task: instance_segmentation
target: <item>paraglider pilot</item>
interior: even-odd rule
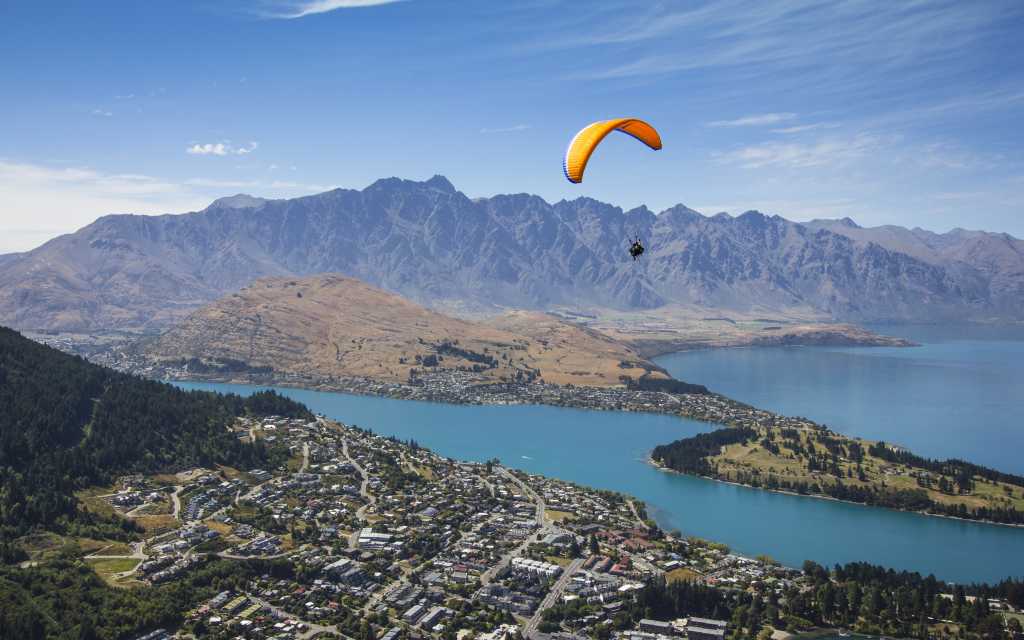
[[[595,122],[583,128],[571,140],[563,161],[563,171],[566,179],[575,184],[582,182],[585,169],[590,158],[596,148],[610,132],[617,131],[627,134],[641,142],[651,149],[659,151],[662,147],[662,141],[659,133],[647,122],[634,118],[618,118],[609,120]],[[635,261],[644,253],[645,249],[637,235],[628,252]]]
[[[643,254],[645,250],[639,239],[638,235],[637,237],[630,247],[629,249],[629,253],[635,262],[641,254]]]

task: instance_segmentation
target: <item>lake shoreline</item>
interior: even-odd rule
[[[705,412],[677,410],[684,405],[682,399],[694,396],[704,399],[716,399],[722,402],[722,406],[738,411],[751,412],[773,422],[780,420],[787,421],[782,426],[804,429],[821,427],[808,419],[783,416],[770,411],[758,409],[718,394],[670,394],[666,392],[632,392],[652,395],[656,397],[667,396],[675,399],[674,411],[660,405],[655,409],[645,407],[633,408],[590,402],[572,402],[578,392],[586,392],[589,388],[531,384],[518,386],[529,387],[550,387],[570,392],[568,396],[559,396],[560,402],[545,402],[546,396],[518,398],[478,396],[468,400],[459,395],[442,397],[408,397],[394,391],[404,389],[405,385],[383,385],[360,379],[348,380],[349,384],[335,384],[325,381],[310,386],[298,380],[282,380],[271,374],[270,380],[259,382],[222,376],[193,376],[186,379],[163,380],[171,382],[193,382],[284,387],[317,392],[343,393],[400,400],[408,400],[454,406],[540,406],[608,412],[659,414],[694,420],[723,429],[737,428],[736,419],[714,420]],[[799,497],[823,499],[831,501],[960,521],[1024,529],[1022,524],[1005,523],[985,519],[965,518],[919,510],[902,509],[841,499],[818,493],[803,493],[782,489],[772,489],[706,476],[693,476],[737,486]],[[662,471],[690,475],[673,470],[658,464],[648,455],[645,462]],[[607,391],[599,387],[594,390]]]
[[[708,425],[672,416],[645,413],[625,415],[608,411],[578,411],[570,408],[522,405],[503,407],[399,402],[383,397],[280,387],[279,393],[305,404],[315,412],[351,424],[372,426],[377,433],[416,441],[448,457],[482,462],[495,457],[525,472],[559,478],[572,483],[634,496],[647,504],[648,512],[664,531],[681,530],[685,535],[724,543],[747,558],[765,553],[787,566],[798,566],[808,558],[826,566],[862,561],[959,582],[999,581],[1010,575],[1024,575],[1024,564],[1006,557],[1024,557],[1024,540],[1016,530],[912,517],[889,509],[851,509],[825,501],[792,499],[779,495],[739,490],[678,474],[663,474],[644,461],[655,445],[709,430]],[[195,383],[181,383],[182,388],[250,395],[261,387]],[[807,521],[819,523],[813,528],[792,526]],[[750,527],[755,522],[770,523],[765,527]]]
[[[803,498],[811,498],[875,509],[882,509],[902,513],[908,513],[963,522],[999,526],[1017,529],[1024,529],[1024,525],[1009,523],[1005,523],[989,520],[966,518],[933,513],[927,511],[902,509],[845,500],[823,494],[813,493],[803,494],[789,490],[766,488],[710,476],[690,474],[672,469],[660,464],[648,455],[646,463],[662,472],[684,476],[699,478],[711,481],[734,486]]]

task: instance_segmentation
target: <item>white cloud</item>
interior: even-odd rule
[[[135,98],[135,94],[120,94],[114,96],[114,99],[119,100],[127,100]]]
[[[187,153],[193,155],[212,155],[216,156],[239,155],[245,155],[251,153],[256,150],[259,145],[254,141],[243,147],[235,147],[226,142],[199,144],[201,143],[194,143],[186,149]]]
[[[113,116],[113,113],[109,111],[101,109],[94,109],[91,113],[93,115],[105,117],[109,117]]]
[[[514,126],[499,128],[484,128],[480,129],[479,133],[484,134],[518,132],[528,130],[532,126],[525,124],[514,125]]]
[[[106,214],[117,212],[154,213],[179,212],[202,209],[211,200],[168,181],[144,175],[106,173],[87,168],[55,168],[0,159],[0,199],[4,204],[4,212],[0,219],[0,252],[22,251],[30,249],[58,235],[71,232]]]
[[[225,144],[221,143],[211,143],[203,144],[195,143],[186,149],[187,153],[194,155],[213,155],[222,156],[227,155],[227,148]]]
[[[298,2],[275,3],[278,8],[265,13],[265,17],[288,19],[292,19],[344,9],[362,8],[385,5],[403,1],[404,0],[306,0]]]
[[[753,115],[731,120],[725,120],[713,121],[706,124],[709,127],[729,127],[760,126],[771,125],[795,119],[798,116],[794,113],[767,113],[765,114]]]
[[[3,213],[0,217],[0,254],[29,250],[56,236],[74,231],[92,222],[100,216],[113,213],[158,214],[194,211],[204,209],[212,200],[238,190],[246,190],[265,197],[291,197],[330,190],[331,186],[282,181],[266,182],[255,180],[221,180],[209,178],[194,178],[178,182],[147,175],[127,173],[109,173],[86,167],[54,167],[0,159],[0,200],[3,204]]]

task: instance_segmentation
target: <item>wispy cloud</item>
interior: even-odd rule
[[[933,174],[938,170],[961,176],[966,172],[989,171],[1006,164],[1007,158],[1004,154],[973,151],[953,141],[943,140],[923,143],[897,134],[868,130],[863,130],[851,135],[825,135],[802,142],[769,141],[740,147],[729,151],[713,153],[712,157],[719,162],[747,169],[777,168],[786,169],[803,169],[825,167],[840,168],[844,176],[851,166],[858,162],[858,169],[868,168],[875,172],[882,166],[897,167],[899,172],[906,175],[915,170]],[[834,171],[820,175],[839,175]]]
[[[290,181],[275,180],[269,182],[258,180],[223,180],[203,178],[194,178],[183,181],[185,186],[213,189],[240,189],[280,191],[308,193],[313,193],[327,191],[336,187],[329,185],[313,184]]]
[[[109,173],[83,167],[53,167],[0,159],[0,201],[4,202],[4,214],[0,220],[0,252],[28,250],[55,236],[72,231],[91,222],[101,215],[118,212],[158,213],[197,210],[208,204],[209,199],[167,180],[140,174]],[[19,229],[23,232],[17,235],[6,233],[7,229]]]
[[[93,109],[91,113],[93,116],[110,117],[114,115],[111,111],[100,109]]]
[[[481,128],[479,133],[483,134],[504,133],[519,132],[527,130],[531,128],[532,125],[522,124],[512,126],[499,128]]]
[[[777,124],[795,119],[798,115],[794,113],[765,113],[767,114],[752,115],[730,120],[721,120],[709,122],[705,126],[712,127],[733,127],[756,126],[763,126]]]
[[[876,135],[862,133],[852,137],[825,138],[812,143],[793,143],[769,142],[746,146],[731,151],[712,154],[718,161],[739,166],[746,169],[754,169],[768,167],[804,168],[847,163],[852,160],[862,158],[880,148],[883,142],[882,138]]]
[[[0,158],[0,202],[4,202],[4,212],[0,219],[0,253],[29,250],[58,235],[74,231],[101,216],[112,213],[160,214],[193,211],[205,208],[213,199],[225,195],[228,190],[246,190],[265,197],[289,197],[327,191],[332,186],[286,181],[274,181],[219,179],[198,177],[182,181],[176,181],[143,174],[106,172],[87,167],[55,167]]]
[[[274,7],[264,13],[265,17],[287,19],[292,19],[339,10],[361,8],[385,5],[405,1],[403,0],[307,0],[298,2],[276,2]]]
[[[116,100],[127,100],[135,98],[135,94],[123,94],[115,95],[114,98]]]
[[[258,149],[259,143],[254,141],[243,147],[235,147],[228,142],[208,143],[194,143],[185,149],[187,154],[194,155],[199,155],[203,156],[208,155],[218,156],[239,155],[247,155]]]
[[[765,67],[815,69],[825,74],[830,69],[841,69],[844,75],[852,68],[873,67],[875,76],[895,70],[920,69],[923,61],[956,62],[971,45],[986,37],[995,26],[1004,25],[1022,13],[1022,6],[1016,3],[965,3],[952,0],[937,0],[933,2],[878,3],[851,0],[824,2],[816,0],[767,0],[752,5],[742,0],[724,0],[677,9],[668,2],[649,12],[636,11],[633,3],[623,2],[618,19],[596,21],[563,38],[548,38],[535,44],[535,49],[609,46],[634,51],[622,64],[592,69],[589,78],[620,78],[678,73],[700,69],[728,67],[742,68],[752,73]],[[635,55],[637,42],[645,44],[642,55]]]
[[[773,133],[786,134],[794,134],[823,129],[831,129],[841,126],[837,123],[812,123],[814,124],[797,125],[789,127],[775,129],[771,129]]]

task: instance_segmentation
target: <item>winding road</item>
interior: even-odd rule
[[[348,442],[347,438],[342,438],[342,449],[344,457],[354,466],[362,479],[359,491],[361,496],[367,500],[367,504],[363,505],[356,511],[355,515],[358,520],[362,522],[366,519],[365,513],[368,508],[376,504],[376,498],[368,491],[369,481],[369,475],[365,470],[349,453]],[[358,542],[359,530],[357,529],[350,534],[349,539],[349,549],[355,549],[358,547]]]

